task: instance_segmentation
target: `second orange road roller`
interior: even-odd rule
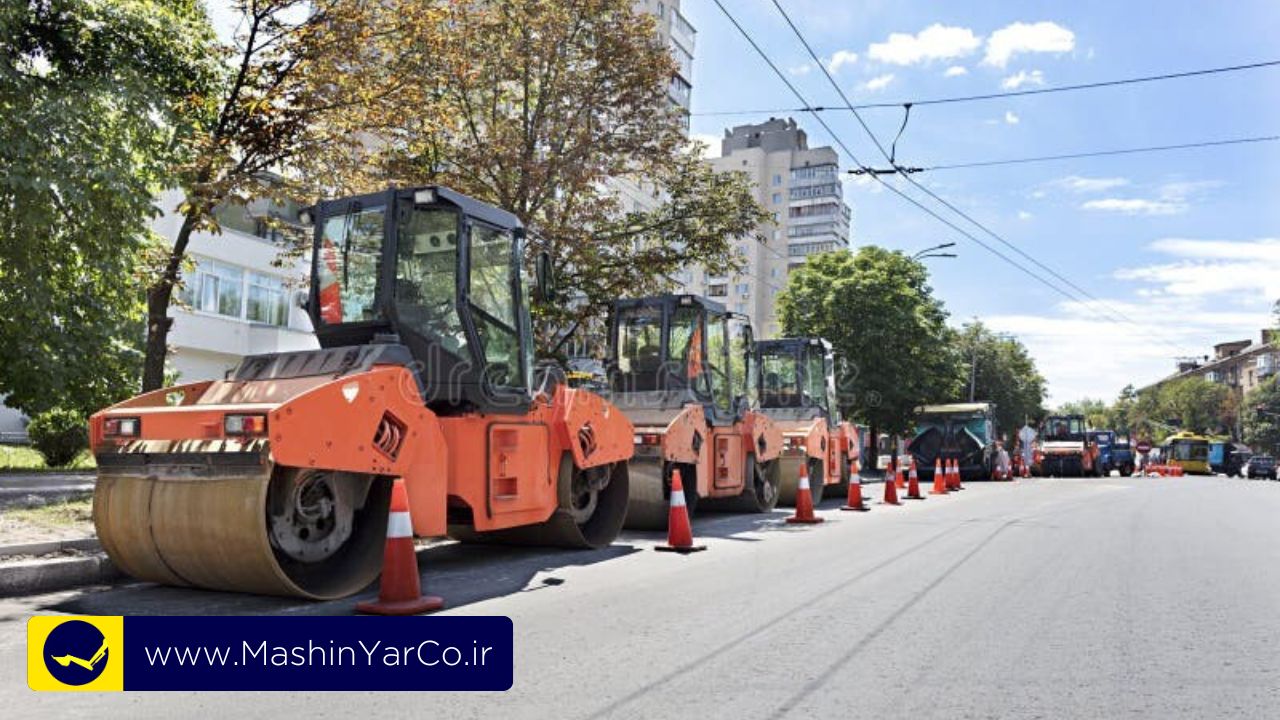
[[[630,466],[630,494],[626,523],[631,528],[658,529],[666,527],[672,471],[680,469],[688,508],[717,509],[766,513],[777,504],[780,478],[779,457],[784,439],[775,423],[751,405],[749,380],[753,358],[752,331],[745,317],[728,312],[721,304],[694,295],[664,295],[615,301],[610,317],[608,373],[611,399],[635,424],[635,453]]]
[[[756,341],[755,346],[760,409],[780,427],[786,445],[780,459],[781,478],[779,504],[794,505],[801,467],[806,466],[813,502],[820,502],[827,492],[843,497],[850,479],[850,457],[857,447],[856,431],[850,423],[841,422],[836,394],[834,353],[828,342],[815,336]]]
[[[404,478],[415,535],[593,548],[613,542],[626,516],[634,432],[629,418],[600,396],[536,373],[522,262],[524,231],[516,216],[440,186],[393,190],[323,202],[309,211],[315,227],[308,308],[321,349],[246,357],[224,380],[186,384],[143,394],[93,415],[89,428],[99,473],[92,512],[100,543],[118,567],[134,577],[166,584],[312,598],[335,598],[358,592],[373,581],[381,568],[392,479]],[[551,271],[546,256],[538,256],[536,290],[549,294]]]

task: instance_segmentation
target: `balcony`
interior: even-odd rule
[[[673,41],[681,46],[691,55],[695,51],[696,30],[678,10],[672,8],[669,14],[670,20],[670,35]]]

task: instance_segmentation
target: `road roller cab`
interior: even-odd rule
[[[621,528],[627,501],[627,461],[632,455],[632,426],[625,416],[598,395],[535,375],[523,263],[523,229],[514,215],[444,188],[424,187],[326,201],[305,212],[315,229],[309,309],[321,349],[246,357],[226,378],[149,392],[95,414],[91,420],[91,440],[99,468],[93,518],[103,547],[122,570],[141,579],[207,588],[326,598],[356,593],[377,577],[384,542],[391,481],[403,477],[408,493],[414,534],[584,547],[609,544]],[[539,257],[537,291],[550,293],[550,268]]]
[[[680,469],[688,507],[706,507],[754,512],[770,511],[776,503],[779,480],[777,460],[782,447],[782,436],[775,424],[752,406],[750,376],[753,359],[751,326],[746,317],[727,312],[721,304],[691,295],[666,295],[616,301],[609,318],[609,398],[635,423],[635,452],[630,471],[631,492],[626,526],[651,529],[665,527],[672,471]]]
[[[802,463],[807,469],[814,502],[820,501],[827,486],[839,495],[846,490],[849,478],[848,445],[836,400],[835,359],[830,343],[819,337],[799,337],[757,341],[755,346],[759,408],[780,427],[785,444],[780,461],[781,471],[780,504],[793,505]]]

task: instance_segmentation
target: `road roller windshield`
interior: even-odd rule
[[[397,338],[426,369],[422,388],[433,408],[443,412],[464,412],[470,409],[508,407],[514,411],[527,404],[532,366],[532,348],[522,278],[523,230],[516,216],[445,188],[429,187],[364,195],[325,202],[315,207],[316,223],[312,317],[322,347],[336,347]]]
[[[809,408],[828,413],[834,404],[834,359],[827,345],[821,339],[780,339],[756,342],[760,406],[764,408]]]

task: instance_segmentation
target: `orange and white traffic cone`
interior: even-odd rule
[[[920,500],[926,499],[920,492],[916,462],[913,456],[908,475],[908,484],[907,499]]]
[[[815,515],[807,467],[807,463],[801,462],[800,472],[795,500],[796,514],[785,519],[788,524],[813,524],[822,523],[824,519]]]
[[[955,462],[954,476],[955,478],[955,489],[959,490],[963,490],[962,477],[959,462],[958,458]]]
[[[851,469],[847,500],[847,504],[839,509],[846,511],[856,511],[865,512],[870,510],[870,507],[866,506],[863,501],[858,462],[854,459],[851,463]]]
[[[895,463],[895,478],[896,490],[905,490],[906,484],[904,473],[899,461],[898,463]]]
[[[441,609],[445,606],[441,597],[422,595],[420,579],[413,539],[413,534],[407,494],[403,479],[396,478],[392,490],[383,565],[380,582],[378,600],[357,603],[356,610],[362,613],[385,615],[412,615]]]
[[[897,493],[897,482],[895,477],[890,476],[885,478],[884,486],[885,486],[883,503],[891,505],[901,505]],[[901,469],[899,467],[894,473],[899,479],[901,476]]]
[[[958,459],[953,459],[948,462],[948,489],[951,491],[958,491],[962,489],[959,482]]]
[[[930,494],[937,495],[946,495],[948,491],[947,486],[946,477],[944,473],[941,458],[935,459],[935,465],[933,479],[933,487]]]
[[[659,551],[687,554],[694,552],[706,550],[706,545],[694,545],[691,525],[680,470],[673,468],[669,504],[668,535],[667,545],[659,545],[654,548]]]

